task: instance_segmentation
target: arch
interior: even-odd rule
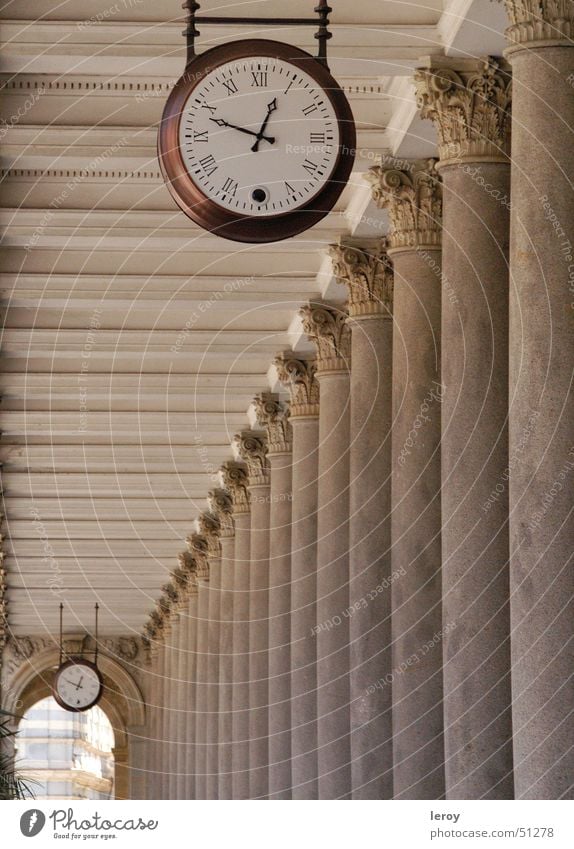
[[[114,754],[116,773],[116,799],[129,798],[129,784],[130,742],[131,732],[136,732],[144,726],[146,717],[145,704],[140,688],[132,676],[118,661],[106,654],[100,653],[97,662],[104,679],[104,691],[99,704],[108,717],[113,728],[115,736]],[[21,663],[7,682],[8,686],[4,689],[5,709],[19,716],[42,698],[52,694],[52,687],[55,670],[59,662],[59,648],[54,645],[40,650]]]

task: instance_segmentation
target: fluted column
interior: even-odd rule
[[[265,798],[268,793],[268,770],[269,756],[268,733],[268,617],[269,569],[270,468],[267,458],[267,440],[263,432],[244,431],[236,436],[236,446],[239,454],[247,465],[251,510],[251,545],[249,615],[249,703],[250,707],[249,722],[249,734],[250,798]]]
[[[393,273],[384,244],[379,240],[358,242],[346,240],[330,249],[335,274],[349,290],[349,325],[351,329],[351,395],[350,484],[350,594],[349,603],[352,790],[354,799],[392,799],[392,719],[390,687],[374,687],[392,671],[391,643],[391,449],[392,399],[392,309]]]
[[[171,684],[171,671],[172,653],[171,647],[172,637],[171,602],[163,587],[163,592],[158,602],[158,608],[163,619],[162,634],[162,641],[160,649],[158,666],[159,684],[158,701],[159,705],[158,722],[158,730],[156,742],[156,762],[157,766],[156,799],[169,799],[169,778],[170,768],[168,752],[170,743],[169,728]]]
[[[254,400],[257,424],[266,431],[270,472],[269,515],[269,537],[268,658],[269,750],[269,797],[275,799],[291,799],[291,677],[290,673],[291,559],[292,444],[292,434],[288,406],[283,405],[274,393],[264,393]]]
[[[195,752],[196,778],[195,783],[196,799],[207,799],[207,728],[208,694],[208,658],[209,646],[208,642],[209,592],[209,569],[208,546],[206,538],[198,533],[194,533],[187,539],[196,562],[196,575],[198,591],[197,620],[197,643],[196,726]]]
[[[218,517],[213,513],[203,513],[199,516],[198,523],[200,532],[207,542],[207,552],[209,560],[209,587],[208,610],[207,645],[208,652],[206,669],[207,701],[206,734],[206,799],[218,799],[218,713],[219,673],[221,582],[221,560],[220,525]]]
[[[350,744],[349,619],[349,459],[350,437],[350,333],[345,309],[316,302],[301,309],[304,330],[317,347],[317,379],[320,385],[317,581],[318,759],[319,799],[349,798],[351,789]]]
[[[443,636],[446,798],[465,799],[508,799],[513,797],[510,658],[508,492],[496,492],[508,464],[508,252],[510,217],[510,171],[509,154],[511,80],[500,60],[439,60],[414,75],[422,116],[432,120],[438,132],[440,161],[437,166],[443,181],[442,274],[453,283],[455,293],[442,289],[442,380],[446,388],[442,412],[443,618],[457,626]]]
[[[387,207],[391,224],[388,251],[394,266],[392,490],[392,570],[400,575],[392,584],[392,675],[374,686],[386,688],[391,686],[393,709],[393,778],[395,799],[438,799],[444,794],[443,714],[442,696],[441,529],[440,409],[443,390],[440,371],[441,231],[441,191],[433,160],[414,163],[408,170],[377,167],[370,172],[374,198],[381,207]]]
[[[233,517],[233,503],[230,495],[226,490],[219,488],[209,493],[210,509],[217,515],[220,526],[221,562],[220,599],[219,613],[220,623],[217,714],[218,724],[217,740],[218,744],[218,799],[232,799],[232,693],[233,671],[233,590],[235,533]]]
[[[224,486],[229,491],[233,504],[233,515],[235,531],[233,597],[233,681],[232,704],[233,709],[232,722],[232,799],[249,799],[249,593],[251,524],[249,494],[247,486],[247,471],[243,463],[227,462],[222,467],[221,473]]]
[[[179,799],[186,799],[186,775],[187,769],[186,756],[187,752],[185,742],[188,705],[186,697],[187,654],[188,629],[187,614],[189,573],[185,566],[185,562],[180,555],[179,560],[180,566],[174,570],[172,581],[178,596],[178,604],[177,608],[178,620],[176,651],[175,690],[175,713],[174,717],[175,735],[174,768],[175,780],[172,793],[172,798]]]
[[[156,606],[145,626],[144,635],[149,642],[150,660],[150,669],[147,684],[149,694],[147,698],[148,721],[146,726],[147,742],[145,750],[145,772],[144,795],[145,799],[158,799],[158,757],[159,747],[158,743],[161,707],[160,691],[161,687],[160,668],[160,657],[162,650],[162,640],[163,620]]]
[[[185,552],[184,557],[189,573],[187,611],[187,652],[185,693],[187,706],[185,730],[185,769],[186,777],[184,798],[191,800],[196,799],[196,720],[198,688],[197,683],[197,647],[198,625],[198,599],[197,564],[191,553]]]
[[[510,18],[508,58],[513,70],[510,285],[510,585],[512,640],[512,679],[515,791],[516,798],[573,799],[574,752],[571,709],[574,702],[574,571],[570,562],[574,529],[571,508],[574,498],[574,418],[571,368],[574,357],[574,209],[572,185],[574,154],[572,131],[574,124],[574,4],[568,0],[506,0]]]
[[[291,564],[291,615],[290,620],[291,638],[291,774],[293,799],[318,799],[317,714],[317,646],[316,642],[317,610],[317,516],[318,492],[319,404],[319,387],[316,377],[316,361],[299,358],[290,351],[276,357],[275,364],[279,380],[291,392],[290,417],[293,434]]]

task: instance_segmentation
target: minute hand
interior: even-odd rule
[[[275,138],[269,136],[261,135],[251,130],[246,129],[230,123],[222,119],[209,118],[211,121],[215,122],[218,126],[222,126],[231,128],[243,133],[257,138],[258,140],[263,139],[272,144],[274,144]]]
[[[277,100],[275,97],[272,102],[268,104],[267,111],[265,118],[261,127],[259,133],[256,134],[257,140],[251,148],[252,152],[258,152],[260,141],[267,138],[264,135],[265,130],[270,117],[273,111],[277,110]]]

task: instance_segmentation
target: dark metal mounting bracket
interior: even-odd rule
[[[198,18],[197,13],[201,5],[195,0],[185,0],[182,7],[188,10],[188,17],[187,26],[183,33],[187,41],[187,66],[196,58],[195,45],[195,39],[201,34],[195,24],[216,25],[274,26],[318,26],[315,36],[319,44],[316,60],[328,69],[327,54],[327,42],[333,36],[329,29],[329,15],[333,10],[328,4],[328,0],[320,0],[314,10],[317,16],[316,18],[258,18],[236,17],[203,16]]]

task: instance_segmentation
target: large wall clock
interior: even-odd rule
[[[161,169],[172,196],[183,211],[201,227],[234,241],[257,243],[277,241],[299,234],[321,220],[333,207],[349,178],[355,156],[356,134],[352,112],[345,95],[325,66],[301,49],[275,41],[250,39],[215,47],[194,60],[172,90],[164,110],[158,142]]]
[[[81,658],[73,658],[59,665],[55,675],[53,689],[53,695],[58,704],[66,710],[74,712],[83,712],[96,705],[99,701],[103,693],[103,679],[95,663]]]

